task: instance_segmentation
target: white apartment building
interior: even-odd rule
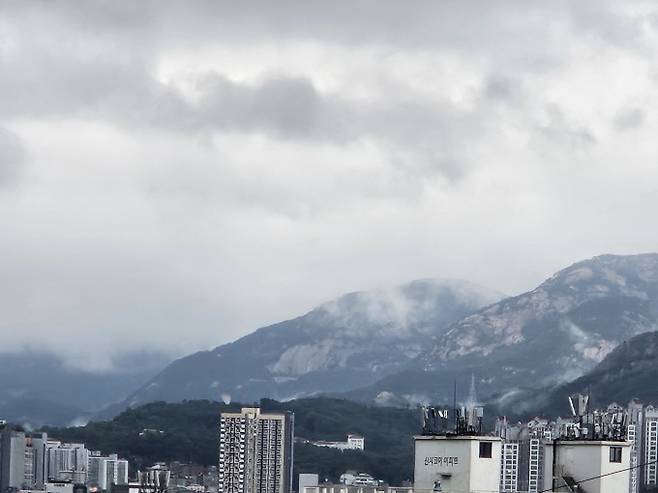
[[[44,433],[37,433],[33,434],[5,429],[0,433],[0,489],[4,491],[11,489],[42,489],[45,482],[45,449],[48,436]]]
[[[543,440],[549,440],[552,436],[551,427],[547,420],[536,418],[525,424],[520,423],[510,426],[505,418],[499,418],[496,424],[495,433],[503,439],[501,450],[501,474],[500,491],[507,493],[520,491],[534,493],[541,491],[543,482],[543,461],[544,453]]]
[[[644,483],[648,486],[654,486],[658,484],[658,479],[657,475],[658,469],[658,465],[656,461],[658,458],[658,410],[652,406],[646,406],[644,413],[644,438],[643,442],[644,476]]]
[[[642,471],[639,466],[642,452],[643,408],[642,404],[636,400],[632,400],[628,406],[628,412],[627,439],[631,444],[630,457],[630,466],[629,493],[639,493]]]
[[[314,441],[310,442],[312,445],[320,447],[332,448],[340,450],[358,450],[363,451],[365,448],[365,439],[363,436],[355,434],[347,434],[347,440],[343,442],[331,441]]]
[[[71,481],[75,483],[85,483],[87,480],[87,472],[89,453],[84,444],[78,443],[62,443],[58,441],[48,441],[46,447],[46,457],[47,479],[50,481]]]
[[[238,413],[221,413],[220,425],[218,493],[289,493],[292,486],[292,467],[294,419],[292,413],[262,413],[260,408],[244,408]]]
[[[548,440],[551,435],[550,431],[546,431],[543,438],[533,438],[529,440],[528,463],[528,480],[527,491],[530,493],[535,493],[540,491],[545,473],[544,468],[544,448],[543,441],[544,439]]]
[[[118,485],[124,485],[128,484],[128,461],[121,459],[115,454],[111,454],[108,456],[101,456],[99,452],[91,452],[88,458],[87,475],[87,483],[91,486],[97,486],[100,490],[107,491],[113,484]]]
[[[501,451],[502,455],[501,459],[500,490],[502,492],[517,492],[518,490],[519,453],[519,442],[503,442]]]
[[[171,472],[165,463],[158,463],[150,467],[147,468],[143,471],[138,471],[137,475],[138,481],[142,489],[147,489],[153,492],[164,492],[168,490],[170,484]]]
[[[347,434],[347,441],[348,449],[359,450],[364,450],[365,446],[365,439],[363,436],[356,434]]]

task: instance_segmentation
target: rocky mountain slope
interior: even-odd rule
[[[452,323],[502,298],[500,294],[464,281],[418,280],[394,289],[352,293],[320,306],[303,316],[260,329],[234,342],[208,351],[196,353],[176,361],[127,399],[125,404],[132,406],[156,400],[175,401],[186,399],[230,399],[248,402],[264,397],[283,399],[335,391],[344,391],[369,385],[383,377],[406,368],[431,342],[440,338]]]
[[[477,375],[479,392],[484,396],[502,392],[512,392],[518,387],[542,388],[575,379],[593,368],[620,343],[638,334],[654,330],[658,327],[658,254],[627,256],[604,255],[577,263],[559,272],[532,291],[493,304],[455,323],[429,345],[405,371],[389,376],[369,387],[350,394],[352,398],[373,399],[386,403],[425,400],[449,400],[454,379],[462,380],[471,374]]]
[[[591,371],[574,381],[559,387],[551,393],[550,401],[553,408],[562,409],[566,408],[566,396],[577,392],[590,394],[594,406],[604,406],[614,401],[624,406],[631,399],[636,398],[645,403],[658,403],[658,332],[654,331],[636,336],[622,343]]]
[[[560,415],[565,416],[570,414],[567,397],[575,393],[590,394],[592,408],[602,408],[613,402],[624,405],[633,399],[638,399],[645,404],[658,405],[658,332],[654,331],[638,335],[620,344],[590,371],[575,380],[555,387],[537,388],[530,387],[502,393],[489,401],[487,411],[491,416],[503,414],[514,417],[525,418],[540,414],[554,417]]]

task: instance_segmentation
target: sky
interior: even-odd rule
[[[365,0],[325,2],[119,1],[0,2],[0,328],[3,350],[46,349],[76,361],[79,354],[94,354],[94,364],[108,366],[115,355],[142,348],[177,355],[226,343],[262,325],[294,317],[344,292],[390,286],[427,277],[465,279],[513,295],[527,290],[573,262],[604,253],[630,254],[658,251],[658,145],[658,5],[652,1],[413,1]]]

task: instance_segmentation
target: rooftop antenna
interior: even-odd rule
[[[453,404],[454,426],[454,431],[457,431],[458,418],[457,409],[457,381],[455,377],[454,381],[453,396]]]
[[[478,403],[477,398],[475,380],[475,376],[472,372],[468,399],[466,403],[467,407],[475,407]]]
[[[588,434],[590,430],[589,429],[585,430],[583,428],[583,418],[588,415],[589,407],[589,395],[587,395],[576,393],[578,394],[573,394],[568,398],[571,410],[573,416],[578,418],[578,426],[576,431],[577,437],[583,434]]]

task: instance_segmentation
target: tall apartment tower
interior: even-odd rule
[[[45,481],[45,447],[47,440],[47,435],[43,433],[28,434],[6,428],[0,433],[0,491],[6,491],[10,489],[42,489]]]
[[[627,439],[631,444],[630,453],[630,474],[629,493],[639,493],[641,482],[641,470],[640,465],[642,446],[642,438],[643,406],[638,400],[632,400],[628,406],[628,412]]]
[[[643,473],[645,485],[651,487],[658,485],[658,465],[656,461],[658,458],[658,410],[652,406],[646,406],[644,413],[644,430],[643,463],[645,464]]]
[[[102,456],[99,451],[93,451],[88,454],[87,477],[87,483],[89,486],[96,487],[100,490],[107,491],[111,489],[112,485],[124,485],[128,484],[128,460],[118,458],[117,454],[111,454],[108,456]]]
[[[262,413],[259,408],[244,408],[238,413],[222,413],[220,421],[219,465],[219,493],[289,493],[291,489],[292,473],[294,418],[293,413]]]
[[[87,470],[89,454],[83,443],[62,443],[58,441],[49,441],[47,445],[47,478],[54,480],[68,480],[77,483],[85,483],[87,480]]]
[[[495,434],[503,439],[501,450],[501,476],[500,491],[505,493],[521,491],[532,493],[537,493],[543,488],[544,466],[544,450],[543,441],[552,439],[552,431],[548,421],[544,419],[536,418],[525,424],[519,423],[515,425],[509,425],[506,418],[502,417],[498,419],[496,423]]]
[[[502,443],[501,472],[500,492],[515,492],[519,491],[518,483],[519,467],[519,451],[520,441],[505,441]]]

